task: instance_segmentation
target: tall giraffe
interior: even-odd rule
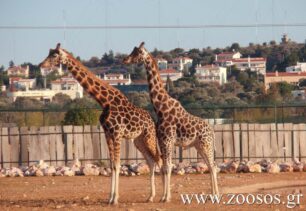
[[[144,48],[144,42],[142,42],[139,47],[135,47],[131,54],[125,58],[124,57],[123,63],[128,64],[137,63],[144,64],[147,71],[147,78],[149,86],[150,97],[155,111],[158,117],[157,131],[160,149],[162,154],[163,164],[162,170],[163,176],[163,188],[164,188],[162,200],[163,202],[167,202],[171,200],[170,182],[172,166],[172,151],[173,145],[182,146],[184,149],[194,147],[204,160],[208,166],[210,171],[212,190],[213,194],[219,194],[217,182],[217,173],[214,161],[214,138],[215,140],[214,132],[210,125],[200,118],[192,115],[186,111],[178,101],[170,96],[165,89],[159,73],[158,67],[156,62],[152,55]]]
[[[40,65],[40,67],[50,67],[62,64],[66,65],[73,76],[82,86],[100,105],[103,111],[100,117],[100,122],[104,130],[109,152],[110,160],[110,164],[112,172],[111,185],[111,190],[109,202],[111,204],[117,204],[119,196],[119,183],[120,161],[120,147],[122,139],[129,140],[134,140],[134,143],[138,150],[142,153],[150,168],[150,174],[151,194],[147,201],[153,201],[155,194],[154,171],[156,163],[159,164],[161,158],[157,142],[155,124],[153,120],[148,112],[135,106],[118,90],[98,78],[91,72],[79,61],[72,56],[69,52],[62,48],[58,43],[56,49],[50,49],[49,55],[45,59]]]

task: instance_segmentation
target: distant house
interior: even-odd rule
[[[104,74],[102,79],[106,82],[110,84],[111,85],[129,85],[131,84],[131,80],[130,75],[129,73],[125,78],[124,74],[120,73],[107,73],[109,74]]]
[[[25,66],[15,66],[11,67],[6,70],[7,71],[7,75],[10,76],[17,76],[24,77],[28,78],[29,76],[29,66],[27,65]]]
[[[64,77],[62,78],[51,82],[51,89],[37,90],[32,90],[20,91],[12,90],[8,92],[7,93],[7,97],[11,98],[14,102],[18,97],[27,97],[32,98],[43,101],[44,102],[48,102],[52,101],[52,99],[56,94],[61,93],[68,95],[71,99],[79,98],[83,98],[83,87],[74,79],[70,77]]]
[[[266,73],[264,76],[264,81],[266,90],[269,89],[272,83],[282,82],[286,82],[291,84],[294,85],[298,85],[299,81],[302,79],[306,79],[306,72],[282,72],[274,71],[276,72]]]
[[[252,71],[257,72],[263,75],[266,73],[266,59],[261,57],[257,57],[253,58],[249,57],[245,58],[241,58],[242,55],[238,52],[226,52],[215,55],[215,60],[214,62],[215,64],[223,67],[236,66],[239,70],[244,71],[249,69]]]
[[[224,53],[216,54],[215,57],[215,61],[218,63],[222,63],[224,66],[227,61],[231,61],[232,59],[236,59],[241,58],[242,54],[239,52],[222,52]]]
[[[46,76],[48,75],[52,72],[57,71],[58,75],[62,76],[64,73],[63,68],[62,70],[62,66],[61,63],[59,67],[53,66],[55,67],[45,68],[40,68],[41,74],[44,78]]]
[[[66,76],[51,82],[51,90],[72,90],[83,91],[83,89],[81,85],[72,77],[68,76]]]
[[[168,65],[169,70],[170,69],[174,69],[178,71],[182,71],[185,70],[185,71],[189,70],[189,69],[192,65],[193,60],[191,58],[187,57],[178,57],[173,59],[171,64]]]
[[[183,73],[179,71],[172,69],[164,69],[159,71],[161,78],[164,81],[162,82],[166,82],[168,77],[169,77],[171,81],[175,81],[183,77]]]
[[[36,79],[24,79],[20,77],[10,77],[9,79],[10,89],[13,90],[13,89],[20,90],[27,90],[34,89],[36,85]]]
[[[156,59],[159,70],[167,69],[168,68],[168,64],[167,60],[166,60],[162,58],[158,58]]]
[[[215,65],[204,65],[206,66],[197,65],[195,69],[196,71],[195,75],[198,81],[203,82],[216,82],[221,85],[227,83],[227,69],[224,67],[219,66]]]
[[[297,72],[306,72],[306,62],[300,63],[302,62],[296,62],[298,63],[294,66],[290,66],[286,68],[286,72],[292,73]]]

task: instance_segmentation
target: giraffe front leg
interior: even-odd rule
[[[109,138],[106,133],[106,139],[109,151],[110,162],[111,174],[111,188],[109,200],[109,204],[112,204],[114,199],[115,189],[115,168],[114,163],[115,165],[114,154],[114,150],[113,139]]]
[[[115,181],[114,190],[113,198],[112,199],[111,204],[115,204],[114,205],[118,204],[119,194],[119,183],[120,165],[120,144],[121,146],[120,140],[118,140],[114,142],[114,176]]]
[[[148,197],[147,202],[153,202],[154,198],[156,194],[155,187],[155,166],[156,166],[154,162],[155,161],[151,161],[150,165],[149,163],[150,173],[150,178],[151,192],[149,198]]]
[[[170,202],[171,198],[171,186],[170,188],[171,182],[172,164],[172,143],[174,142],[170,141],[173,139],[166,139],[166,140],[162,142],[161,147],[163,163],[162,170],[163,189],[163,195],[161,199],[161,202]]]

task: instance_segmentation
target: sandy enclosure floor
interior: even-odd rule
[[[243,193],[246,197],[248,193],[259,194],[280,194],[281,204],[275,205],[276,204],[260,205],[256,204],[250,205],[246,204],[240,205],[213,204],[210,200],[203,204],[198,204],[195,199],[188,205],[184,205],[181,199],[181,195],[186,193],[191,194],[210,193],[210,179],[208,174],[184,175],[185,176],[173,175],[172,180],[172,201],[169,203],[158,203],[162,193],[162,184],[161,177],[157,174],[156,183],[157,195],[154,203],[145,203],[149,193],[149,176],[120,177],[120,192],[119,205],[115,206],[109,206],[107,202],[110,186],[110,178],[102,176],[90,177],[83,176],[67,177],[35,177],[13,178],[0,178],[0,210],[51,210],[55,209],[62,210],[148,210],[156,211],[169,210],[233,210],[275,210],[273,211],[287,210],[287,194],[304,194],[300,199],[301,204],[289,210],[305,210],[306,210],[306,173],[289,173],[269,174],[265,173],[253,174],[218,174],[219,184],[221,191],[225,196],[228,193]],[[228,202],[229,198],[225,198],[224,202]]]

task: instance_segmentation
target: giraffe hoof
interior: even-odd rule
[[[170,199],[164,198],[163,197],[160,201],[160,202],[165,203],[170,202]]]
[[[150,197],[145,201],[149,203],[152,202],[153,202],[153,198],[155,197]]]
[[[109,201],[109,205],[117,205],[118,203],[118,201],[112,200],[113,201]]]

